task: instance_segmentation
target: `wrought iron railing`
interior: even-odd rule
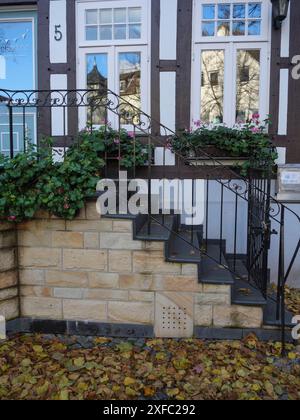
[[[193,214],[188,237],[167,226],[165,216],[158,217],[149,211],[147,216],[148,234],[151,234],[153,223],[159,224],[173,233],[201,254],[232,274],[234,278],[245,279],[238,268],[238,261],[242,261],[247,270],[247,281],[261,292],[263,296],[276,302],[277,308],[276,318],[281,322],[283,350],[284,351],[286,331],[285,309],[285,288],[300,249],[300,218],[297,213],[271,196],[271,168],[267,167],[251,172],[248,177],[242,176],[240,172],[229,167],[219,158],[213,156],[203,149],[199,149],[201,160],[201,166],[196,166],[196,162],[179,153],[173,153],[174,164],[167,163],[170,153],[167,139],[175,134],[172,130],[156,121],[152,117],[111,91],[85,90],[59,91],[0,91],[0,117],[7,122],[2,122],[2,127],[6,125],[6,141],[9,147],[4,150],[13,158],[17,144],[20,151],[25,148],[29,137],[33,139],[56,132],[57,137],[61,138],[60,146],[67,147],[76,139],[76,128],[74,134],[70,136],[70,131],[69,111],[79,118],[79,127],[87,126],[92,134],[97,129],[95,120],[107,129],[113,121],[114,128],[119,132],[124,126],[131,131],[133,160],[132,177],[144,177],[148,182],[148,203],[151,210],[151,185],[153,178],[166,179],[191,179],[191,188],[189,198],[191,209],[200,205],[205,215],[203,221],[203,236],[197,244],[199,229],[195,227]],[[277,292],[274,296],[269,289],[270,276],[269,263],[269,250],[278,240],[278,265]],[[285,246],[287,213],[295,219],[295,229],[299,230],[299,238],[292,253],[286,256]],[[122,170],[122,151],[120,141],[117,152],[113,157],[106,151],[104,157],[107,163],[105,176],[109,177],[109,167],[114,165],[118,172]],[[136,141],[142,141],[148,155],[147,162],[141,168],[136,165]],[[30,130],[30,126],[35,127],[45,117],[44,109],[48,109],[49,126],[45,132]],[[196,179],[202,179],[206,190],[201,203],[197,203],[197,192],[195,185]],[[53,115],[57,110],[59,114],[61,132],[57,134],[57,127],[53,126],[55,119]],[[161,155],[158,164],[154,158],[154,148],[159,148]],[[226,245],[231,263],[227,263],[223,256],[226,252]],[[219,250],[216,254],[210,252],[210,244]]]

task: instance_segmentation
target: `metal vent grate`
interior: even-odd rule
[[[177,306],[164,306],[162,312],[162,329],[166,331],[183,331],[183,332],[187,330],[188,317],[187,312],[187,308],[181,308]]]
[[[193,336],[194,322],[193,312],[194,302],[193,295],[189,293],[173,292],[156,293],[155,308],[155,333],[156,337],[167,338],[188,338]]]

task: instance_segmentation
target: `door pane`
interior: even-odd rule
[[[141,37],[141,25],[139,24],[132,24],[130,25],[129,26],[129,39],[140,39]]]
[[[224,66],[225,54],[224,50],[210,50],[206,51],[202,51],[201,58],[202,79],[201,86],[201,121],[205,123],[213,123],[215,124],[223,122],[224,102]]]
[[[142,53],[138,52],[119,53],[119,86],[120,96],[125,100],[136,108],[141,109],[141,54]],[[132,108],[127,104],[123,104],[122,111],[126,113],[126,117],[123,118],[121,122],[124,124],[128,123],[132,119],[137,125],[139,121],[139,116],[136,109]]]
[[[114,28],[114,39],[117,40],[122,40],[126,39],[126,25],[115,25]]]
[[[260,97],[260,50],[238,50],[237,57],[237,84],[236,107],[236,121],[240,123],[245,123],[251,120],[253,114],[259,113],[260,103],[259,99]]]
[[[249,5],[249,9],[248,14],[249,18],[261,18],[261,3],[250,3]]]
[[[202,36],[214,36],[215,34],[215,23],[213,22],[203,22],[202,25]]]
[[[97,25],[98,23],[98,13],[97,9],[93,10],[87,10],[86,13],[86,24],[89,25]]]
[[[2,89],[21,90],[29,90],[34,89],[35,82],[34,79],[34,57],[33,34],[32,21],[4,21],[0,22],[0,85]]]
[[[126,8],[117,8],[119,9],[114,9],[114,23],[126,23]]]
[[[218,21],[217,35],[220,36],[229,36],[230,34],[230,22],[228,21],[222,22],[224,21]]]
[[[218,8],[218,18],[221,19],[230,19],[231,17],[231,5],[229,4],[225,4],[223,5],[219,5]]]
[[[96,91],[90,93],[91,104],[94,98],[96,106],[92,108],[88,107],[88,123],[93,122],[94,125],[101,125],[105,124],[107,118],[107,114],[106,109],[102,104],[106,103],[108,84],[108,56],[105,52],[101,54],[87,54],[87,85],[88,89]]]
[[[112,9],[100,9],[99,14],[100,12],[100,24],[111,24],[112,22]]]
[[[128,17],[129,23],[140,23],[141,21],[141,8],[137,7],[135,8],[129,8],[128,11]]]
[[[93,41],[98,39],[98,26],[87,26],[86,29],[86,40],[89,41]]]
[[[246,16],[246,5],[238,4],[237,5],[233,5],[233,18],[236,19],[244,19]]]
[[[214,19],[215,17],[215,5],[204,5],[202,6],[203,10],[203,19]]]
[[[255,36],[256,36],[260,35],[261,31],[261,22],[259,21],[249,21],[248,26],[248,35]]]

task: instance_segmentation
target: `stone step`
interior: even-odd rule
[[[220,247],[217,245],[209,243],[207,248],[206,255],[202,255],[201,263],[199,266],[199,282],[204,284],[227,285],[234,285],[234,279],[230,271],[229,271],[224,267],[228,267],[228,264],[225,258],[223,253],[221,253],[221,264],[219,263],[220,257]]]
[[[281,320],[277,320],[276,312],[277,312],[276,296],[274,295],[273,299],[272,297],[271,297],[267,299],[267,304],[264,310],[264,324],[265,326],[274,327],[280,327],[281,325]],[[292,323],[293,314],[291,312],[287,311],[285,313],[286,322],[286,326],[289,328],[293,328],[295,326]]]
[[[146,219],[140,229],[137,229],[136,234],[134,239],[146,241],[168,241],[170,237],[171,233],[174,228],[176,220],[176,216],[172,215],[166,215],[164,216],[160,215],[151,216],[150,223],[148,220],[148,216],[146,216]]]
[[[235,262],[232,260],[228,260],[229,266],[231,270],[237,273],[234,284],[232,287],[232,303],[245,306],[266,306],[267,302],[262,293],[259,289],[255,284],[251,284],[248,280],[248,273],[247,269],[242,260],[236,260]]]
[[[200,246],[198,238],[197,231],[193,233],[189,230],[181,228],[178,233],[172,233],[168,242],[166,246],[166,255],[167,261],[180,263],[199,264],[201,260]]]

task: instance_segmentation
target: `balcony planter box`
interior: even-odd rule
[[[250,157],[244,156],[238,156],[230,155],[225,151],[218,148],[212,145],[209,145],[202,148],[196,152],[190,151],[186,157],[186,161],[187,165],[194,166],[225,166],[230,167],[243,165]]]

